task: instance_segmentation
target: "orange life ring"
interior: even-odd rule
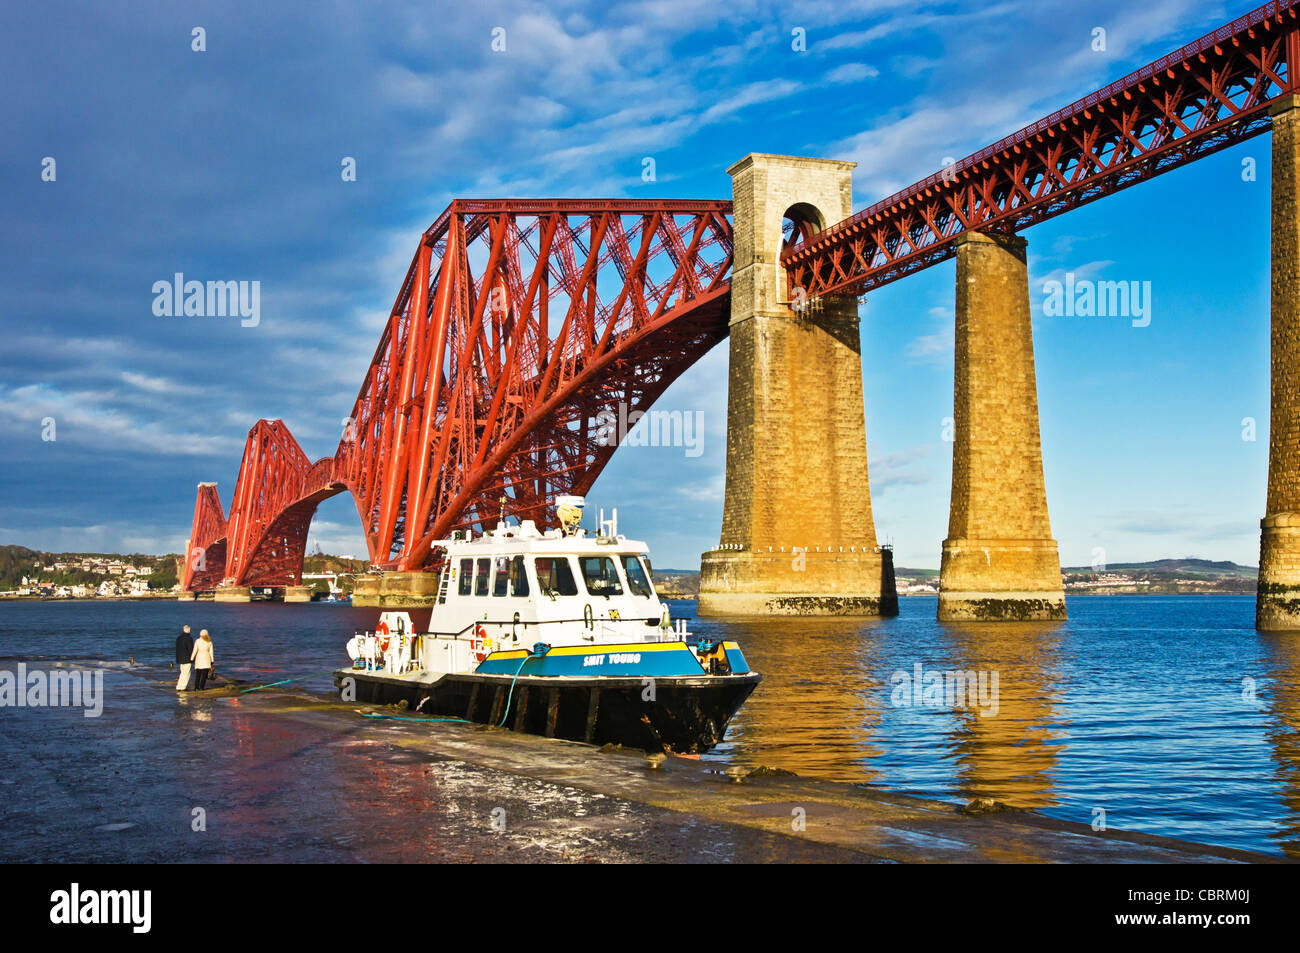
[[[472,649],[477,661],[481,662],[485,660],[489,653],[486,647],[485,642],[487,635],[486,629],[482,625],[478,625],[475,630],[474,638],[472,641]]]

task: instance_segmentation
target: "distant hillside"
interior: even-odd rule
[[[1063,586],[1067,592],[1090,594],[1147,593],[1155,594],[1176,593],[1230,593],[1247,594],[1256,591],[1258,570],[1254,567],[1242,566],[1230,561],[1214,561],[1194,558],[1153,560],[1148,562],[1108,564],[1104,567],[1068,567],[1063,570]]]
[[[1181,575],[1202,575],[1212,577],[1237,576],[1254,579],[1258,573],[1257,567],[1243,566],[1231,561],[1216,561],[1194,558],[1163,559],[1146,562],[1107,563],[1103,569],[1090,566],[1062,567],[1062,572],[1084,574],[1100,572],[1155,573],[1173,573]],[[936,569],[925,569],[896,567],[895,576],[918,579],[936,578],[940,572]]]
[[[657,569],[653,569],[651,574],[653,583],[658,594],[664,598],[679,598],[694,599],[698,597],[699,585],[699,570]]]
[[[108,577],[105,573],[91,571],[74,564],[80,564],[87,560],[123,562],[132,565],[151,567],[153,571],[148,578],[150,588],[166,589],[176,584],[180,555],[119,554],[107,553],[54,553],[34,550],[18,545],[0,545],[0,591],[16,590],[24,576],[60,586],[93,585]],[[44,567],[58,563],[65,568],[48,570]]]
[[[1258,575],[1258,567],[1243,566],[1231,561],[1213,561],[1195,558],[1165,559],[1139,563],[1107,563],[1103,570],[1109,572],[1172,573],[1183,575],[1192,575],[1216,577],[1235,576],[1254,578]],[[1091,573],[1102,571],[1089,566],[1063,568],[1063,572],[1072,573]]]
[[[923,569],[900,567],[895,567],[895,576],[898,578],[921,579],[937,579],[940,570],[934,569]]]
[[[366,571],[368,564],[367,560],[335,556],[318,553],[304,556],[304,573],[361,573]]]
[[[20,578],[24,573],[24,569],[32,567],[40,558],[41,554],[22,546],[12,545],[0,545],[0,582],[13,578]]]

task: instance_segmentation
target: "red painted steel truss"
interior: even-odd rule
[[[226,540],[226,520],[215,483],[203,483],[199,485],[188,551],[186,555],[182,578],[183,588],[190,591],[212,588],[221,582],[224,575]]]
[[[231,585],[283,586],[299,582],[309,520],[322,499],[347,489],[357,504],[372,562],[385,568],[414,571],[430,564],[432,543],[454,529],[493,523],[501,510],[519,519],[548,519],[556,494],[587,492],[617,445],[599,419],[646,409],[682,372],[727,335],[732,251],[729,201],[545,200],[455,201],[422,237],[334,457],[311,463],[280,421],[261,421],[250,431],[228,521],[213,486],[201,485],[191,540],[206,569],[186,568],[186,589],[210,588],[218,578]]]
[[[784,251],[789,288],[803,288],[809,297],[860,294],[953,256],[955,238],[969,230],[1017,231],[1269,130],[1269,105],[1292,90],[1289,66],[1300,61],[1294,0],[1267,4],[1173,53]]]

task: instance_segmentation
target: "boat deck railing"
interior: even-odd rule
[[[590,641],[595,642],[598,634],[601,638],[627,636],[626,630],[608,626],[607,623],[654,623],[659,630],[657,638],[639,640],[658,642],[683,641],[690,645],[698,641],[686,628],[684,619],[680,619],[671,627],[664,625],[662,621],[650,619],[591,619],[585,618],[538,620],[511,620],[505,621],[475,620],[455,632],[395,632],[390,635],[410,642],[410,651],[405,664],[394,670],[388,669],[386,653],[377,650],[375,632],[356,632],[362,640],[363,651],[358,661],[364,662],[364,671],[384,671],[390,674],[401,675],[419,671],[419,653],[416,649],[416,640],[426,637],[459,639],[470,635],[480,626],[511,626],[513,641],[525,636],[529,626],[541,627],[545,626],[582,624],[591,634]],[[517,625],[523,627],[523,631],[517,634],[513,631]]]

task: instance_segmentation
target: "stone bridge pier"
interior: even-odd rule
[[[1271,355],[1270,443],[1266,513],[1262,520],[1256,623],[1260,630],[1300,629],[1300,100],[1288,95],[1273,107],[1271,202]]]
[[[1057,544],[1051,536],[1042,464],[1025,243],[1021,237],[967,233],[957,240],[954,418],[955,422],[949,533],[942,550],[938,619],[952,621],[1021,621],[1065,619],[1065,606]]]
[[[805,236],[851,215],[853,163],[752,153],[728,170],[733,182],[734,260],[732,271],[726,486],[720,547],[703,554],[698,612],[703,615],[895,615],[898,611],[891,552],[879,548],[870,504],[858,314],[854,298],[805,302],[798,289],[788,289],[779,258],[783,245],[783,223]]]

